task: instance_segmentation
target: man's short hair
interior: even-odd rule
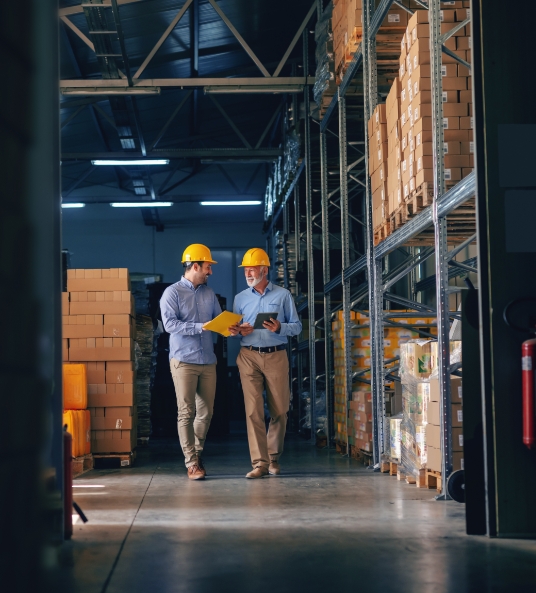
[[[184,262],[183,264],[185,271],[189,271],[193,266],[194,264],[198,264],[201,268],[204,262],[202,261],[190,261],[188,262]]]

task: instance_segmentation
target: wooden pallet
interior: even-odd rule
[[[76,457],[72,459],[72,469],[73,479],[93,469],[94,465],[93,454],[87,454],[87,455]]]
[[[382,461],[380,465],[380,472],[383,473],[390,473],[390,462],[388,461]]]
[[[93,454],[95,468],[112,467],[114,466],[119,467],[128,467],[132,466],[136,458],[136,450],[131,451],[133,452],[125,453]]]
[[[442,490],[442,476],[440,472],[433,470],[426,470],[425,483],[425,487],[429,489],[435,489],[439,492],[443,491]]]
[[[397,476],[398,464],[398,462],[392,461],[390,461],[389,464],[390,467],[389,471],[389,475],[392,476]]]
[[[391,213],[388,220],[374,230],[374,244],[376,245],[405,224],[412,218],[424,209],[430,206],[433,201],[433,184],[423,183],[407,196],[395,211]],[[448,243],[453,244],[461,243],[472,235],[476,233],[476,212],[475,199],[471,199],[446,216]],[[431,246],[435,245],[434,227],[430,226],[415,237],[407,241],[404,245],[413,246]]]
[[[374,231],[374,245],[376,245],[380,242],[384,240],[385,238],[391,234],[390,227],[390,220],[384,220],[381,225],[378,226]]]

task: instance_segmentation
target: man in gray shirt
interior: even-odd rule
[[[178,408],[178,433],[185,460],[189,479],[196,480],[204,479],[206,475],[201,456],[213,412],[216,387],[216,358],[213,347],[212,333],[204,329],[204,324],[210,321],[221,313],[221,308],[213,290],[207,286],[208,277],[212,274],[212,264],[218,263],[213,260],[209,248],[200,244],[193,244],[186,248],[181,259],[185,269],[182,279],[166,289],[160,301],[162,319],[165,330],[170,334],[170,366],[176,392]]]

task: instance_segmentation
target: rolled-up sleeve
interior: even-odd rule
[[[290,293],[288,293],[285,298],[283,305],[285,322],[281,322],[281,326],[279,334],[282,336],[294,336],[299,334],[302,330],[302,325],[297,312],[294,301]]]
[[[178,301],[178,297],[173,290],[166,289],[160,301],[161,315],[164,328],[169,334],[173,334],[192,335],[201,334],[203,324],[189,321],[187,322],[179,320]]]

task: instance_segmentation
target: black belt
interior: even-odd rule
[[[284,350],[288,349],[286,344],[281,344],[281,345],[269,347],[263,347],[243,346],[251,351],[255,351],[261,353],[272,353],[278,351]]]

